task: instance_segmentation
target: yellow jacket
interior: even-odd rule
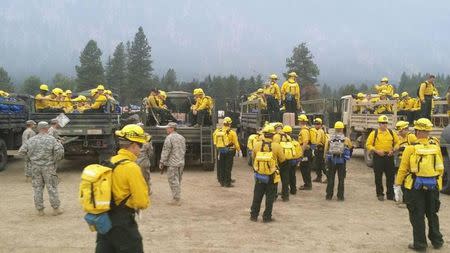
[[[398,148],[399,139],[397,133],[393,131],[392,132],[392,136],[389,130],[383,131],[382,132],[379,128],[378,130],[377,138],[374,143],[375,134],[375,130],[372,131],[369,135],[366,142],[366,147],[368,151],[372,151],[379,150],[386,152],[392,151]]]
[[[398,110],[412,111],[414,107],[415,103],[416,103],[414,98],[408,97],[410,98],[400,100],[398,104]]]
[[[63,105],[63,108],[65,112],[65,113],[69,113],[73,112],[73,105],[72,101],[70,97],[65,97],[63,103],[62,101]]]
[[[362,113],[366,108],[366,106],[364,105],[356,105],[355,107],[354,105],[353,112],[356,113]],[[365,98],[361,99],[359,98],[357,99],[356,100],[357,104],[362,103],[366,103],[369,101]]]
[[[434,94],[438,95],[437,89],[436,89],[434,84],[427,81],[426,81],[422,83],[421,82],[419,89],[419,98],[422,102],[424,100],[426,95],[430,95],[433,96]]]
[[[403,185],[407,189],[412,189],[413,183],[414,183],[413,174],[411,173],[410,166],[410,157],[415,153],[415,149],[414,145],[410,145],[405,148],[402,157],[398,171],[398,173],[395,180],[395,185]],[[440,172],[438,178],[438,187],[440,190],[442,186],[442,182],[443,174],[444,170],[439,170]],[[420,138],[422,139],[417,139],[416,143],[421,144],[429,144],[431,140],[424,138]],[[442,162],[442,155],[439,151],[438,155]]]
[[[284,162],[286,160],[285,157],[283,149],[279,143],[276,143],[272,142],[272,140],[268,138],[263,138],[263,140],[259,140],[255,143],[252,154],[253,161],[255,158],[257,153],[260,152],[262,147],[263,141],[271,143],[272,152],[275,160],[277,160],[277,163],[280,164]],[[264,147],[264,151],[269,151],[268,147],[266,144]]]
[[[386,95],[393,96],[394,94],[394,87],[390,84],[378,84],[380,85],[375,85],[375,90],[376,88],[377,93],[382,93],[380,92],[384,91],[388,94]]]
[[[299,131],[298,142],[299,142],[301,146],[305,145],[309,146],[310,142],[310,132],[308,127],[306,126],[302,126],[300,132]]]
[[[95,102],[91,105],[91,109],[99,109],[107,103],[107,97],[104,95],[103,94],[99,94],[95,100]]]
[[[271,83],[267,90],[267,94],[272,96],[279,101],[280,101],[281,97],[281,93],[279,85],[275,82],[271,82]]]
[[[111,162],[115,163],[121,160],[125,159],[129,160],[117,166],[112,174],[112,191],[114,199],[116,205],[119,205],[121,201],[130,196],[125,205],[133,209],[146,209],[150,204],[150,200],[148,194],[148,187],[140,168],[135,162],[137,158],[134,154],[129,151],[124,149],[120,149],[117,155],[111,158]]]
[[[211,97],[204,96],[200,98],[198,98],[197,97],[196,102],[192,109],[198,111],[203,110],[207,110],[211,111],[213,105]]]
[[[254,145],[258,139],[259,135],[260,134],[253,134],[251,135],[250,135],[247,141],[247,149],[249,150],[253,150],[254,146]]]
[[[256,98],[258,98],[259,104],[259,109],[263,110],[267,109],[267,103],[264,97],[262,96],[264,95],[260,95]]]
[[[226,140],[228,139],[228,143],[225,143],[225,145],[229,147],[233,147],[236,151],[240,151],[240,147],[237,135],[235,131],[226,126],[221,127],[223,128],[219,128],[214,131],[213,136],[213,142],[215,146],[217,142],[216,133],[220,130],[224,131],[227,137],[227,139],[223,138]]]
[[[283,141],[286,142],[291,142],[292,140],[291,136],[283,132],[279,132],[281,133],[276,133],[273,137],[272,139],[274,141],[272,142],[279,143]]]
[[[401,147],[405,147],[413,144],[418,140],[415,134],[411,133],[407,133],[406,137],[402,137],[401,135],[398,135],[399,140],[398,142],[398,146]]]
[[[49,100],[49,96],[44,96],[40,93],[35,96],[35,109],[38,110],[49,108],[50,108]]]
[[[295,97],[296,100],[299,105],[300,101],[300,88],[298,83],[294,81],[295,80],[290,78],[282,84],[281,91],[281,99],[284,100],[286,99],[286,95],[289,94],[290,94]]]
[[[324,146],[325,144],[325,133],[323,129],[322,128],[318,129],[317,129],[314,127],[310,129],[310,140],[311,144],[317,145],[321,145]]]
[[[157,96],[153,95],[149,95],[147,99],[147,108],[151,109],[152,108],[159,108],[159,105]]]

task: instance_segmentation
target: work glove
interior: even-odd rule
[[[394,197],[396,202],[398,202],[402,201],[403,197],[403,193],[401,189],[401,186],[397,185],[395,185],[393,186],[394,190],[395,197]]]

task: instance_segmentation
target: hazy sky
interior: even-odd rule
[[[388,0],[367,1],[361,0],[282,1],[230,0],[225,1],[203,0],[192,1],[170,0],[153,1],[149,0],[0,0],[0,63],[17,82],[32,74],[39,75],[44,80],[49,80],[58,71],[75,77],[74,65],[78,64],[79,54],[89,39],[96,40],[103,53],[103,61],[107,59],[119,42],[133,39],[138,27],[142,25],[152,47],[153,66],[156,74],[161,75],[173,67],[182,81],[194,78],[202,78],[207,74],[235,74],[241,76],[260,74],[267,75],[273,72],[280,74],[285,70],[285,59],[290,56],[292,48],[303,41],[307,41],[321,72],[319,81],[334,85],[350,82],[374,81],[385,75],[397,81],[402,71],[419,72],[449,73],[450,59],[450,1]]]

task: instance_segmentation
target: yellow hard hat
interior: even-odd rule
[[[270,79],[278,79],[277,75],[275,74],[271,74],[270,77]]]
[[[360,93],[357,94],[357,97],[360,98],[364,98],[365,96],[365,94],[360,92]]]
[[[84,96],[82,95],[79,95],[78,98],[79,101],[84,102],[88,99]]]
[[[263,93],[265,91],[261,88],[260,87],[257,91],[257,93]]]
[[[269,124],[270,125],[266,125],[262,130],[263,133],[268,134],[274,134],[275,132],[275,128]]]
[[[297,77],[299,76],[295,73],[297,72],[291,72],[287,75],[290,77]]]
[[[398,121],[396,124],[396,130],[400,131],[401,130],[406,129],[404,128],[408,128],[409,124],[409,122],[403,121]]]
[[[388,123],[388,117],[386,115],[382,115],[378,117],[378,123]]]
[[[97,89],[91,89],[90,92],[91,97],[92,96],[96,94],[97,93]]]
[[[72,94],[72,91],[70,90],[66,90],[65,93],[68,94]]]
[[[275,129],[280,127],[283,128],[283,124],[280,122],[273,122],[269,124],[272,125]]]
[[[301,122],[308,122],[309,121],[308,118],[305,114],[302,114],[298,116],[298,120]]]
[[[10,94],[5,91],[1,90],[0,91],[0,97],[8,97],[9,95]]]
[[[112,91],[110,90],[105,90],[105,94],[112,95]]]
[[[322,124],[322,119],[320,118],[315,118],[314,120],[314,124]]]
[[[386,82],[386,83],[390,80],[386,77],[383,77],[381,80],[381,82]]]
[[[334,125],[334,129],[344,129],[344,123],[341,121],[337,121]]]
[[[63,94],[63,90],[59,88],[54,88],[52,91],[53,94],[58,95],[62,95]]]
[[[232,123],[232,119],[229,117],[225,117],[223,121],[224,124],[231,124]]]
[[[402,98],[405,97],[409,96],[408,92],[404,91],[406,92],[402,92],[401,96]]]
[[[150,140],[150,136],[144,132],[144,130],[138,125],[134,124],[125,125],[122,129],[115,132],[116,136],[126,139],[133,142],[142,143],[142,144],[146,143]]]
[[[396,92],[393,96],[393,98],[399,98],[399,94],[397,93]]]
[[[105,90],[104,86],[100,84],[101,85],[98,85],[96,89],[99,90]]]
[[[203,92],[202,88],[198,88],[194,90],[193,94],[195,95],[199,95],[204,94],[204,90]]]
[[[282,130],[284,133],[291,133],[292,131],[292,127],[288,125],[285,125]]]
[[[162,96],[165,100],[167,97],[167,95],[165,91],[161,90],[159,90],[159,95]]]
[[[414,122],[414,129],[424,131],[432,131],[433,127],[433,125],[431,121],[429,119],[425,118],[421,118]]]
[[[40,86],[40,90],[47,91],[49,91],[48,85],[44,84],[41,84]]]

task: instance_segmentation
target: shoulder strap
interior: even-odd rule
[[[375,146],[375,144],[378,134],[378,129],[375,129],[374,132],[374,137],[373,144],[371,145]]]
[[[118,166],[126,161],[129,161],[129,159],[121,159],[123,160],[119,160],[118,162],[112,164],[113,166],[112,165],[112,170],[113,170]]]
[[[394,134],[392,130],[390,129],[388,129],[389,132],[392,138],[392,146],[394,149],[394,140],[395,142],[394,138]]]
[[[266,152],[264,151],[264,147],[266,144],[269,148],[269,152],[273,151],[272,150],[271,146],[271,142],[269,142],[263,141],[260,152]]]

